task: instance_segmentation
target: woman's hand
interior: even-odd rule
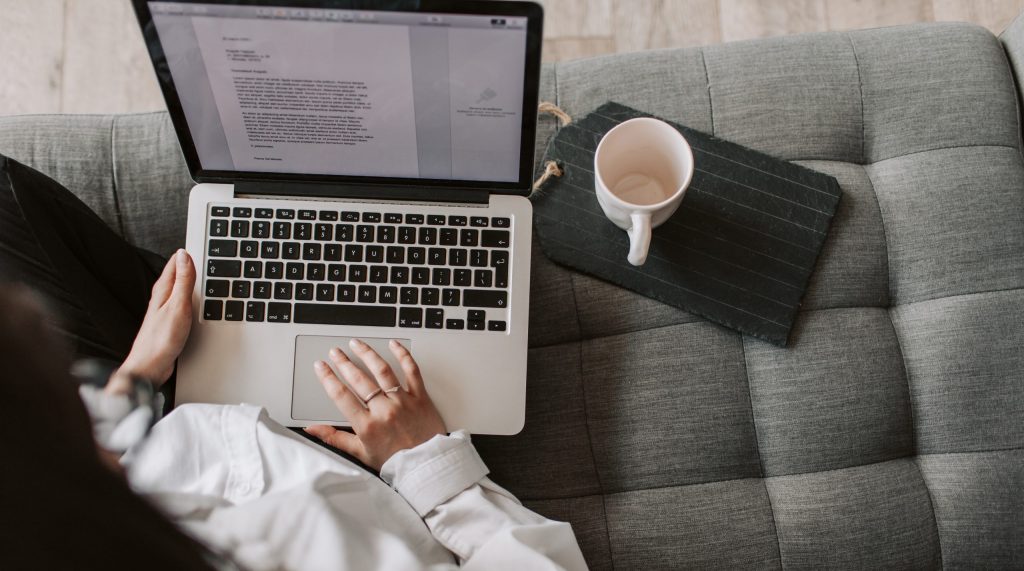
[[[143,378],[152,382],[156,388],[168,380],[174,368],[174,362],[181,352],[188,337],[192,324],[192,294],[196,279],[196,272],[192,258],[181,248],[167,263],[160,277],[154,285],[148,309],[139,332],[127,358],[106,386],[109,392],[126,392],[130,389],[131,377]]]
[[[417,364],[407,349],[394,339],[388,346],[399,362],[406,378],[408,389],[403,389],[390,366],[369,346],[359,340],[352,340],[350,346],[376,378],[371,378],[360,369],[338,348],[331,349],[329,356],[348,385],[343,383],[325,362],[319,361],[314,364],[315,371],[327,394],[352,425],[355,435],[324,425],[309,426],[306,431],[322,441],[355,457],[365,464],[377,470],[396,452],[411,448],[447,432],[444,422],[427,393]]]

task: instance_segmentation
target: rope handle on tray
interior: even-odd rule
[[[544,170],[538,178],[534,181],[532,188],[533,192],[537,192],[549,181],[551,177],[561,177],[563,173],[562,169],[554,160],[548,160],[544,166]],[[572,117],[552,102],[541,102],[538,107],[538,113],[553,115],[559,120],[562,126],[568,125],[572,123]]]

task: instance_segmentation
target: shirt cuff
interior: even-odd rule
[[[392,456],[381,468],[380,474],[383,479],[405,498],[422,518],[435,508],[478,482],[490,472],[471,443],[469,433],[461,429],[447,436],[439,435],[414,448],[400,451]]]

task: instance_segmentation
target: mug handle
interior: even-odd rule
[[[639,212],[631,214],[631,220],[632,224],[627,233],[630,239],[630,248],[627,259],[631,265],[640,266],[644,264],[647,257],[651,239],[652,228],[651,227],[651,217],[650,213],[642,213]]]

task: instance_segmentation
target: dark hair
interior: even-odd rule
[[[125,481],[101,463],[92,434],[91,422],[68,371],[71,360],[69,350],[56,335],[41,304],[25,288],[0,285],[0,485],[0,569],[209,569],[206,549],[187,536],[146,501],[132,492]]]

